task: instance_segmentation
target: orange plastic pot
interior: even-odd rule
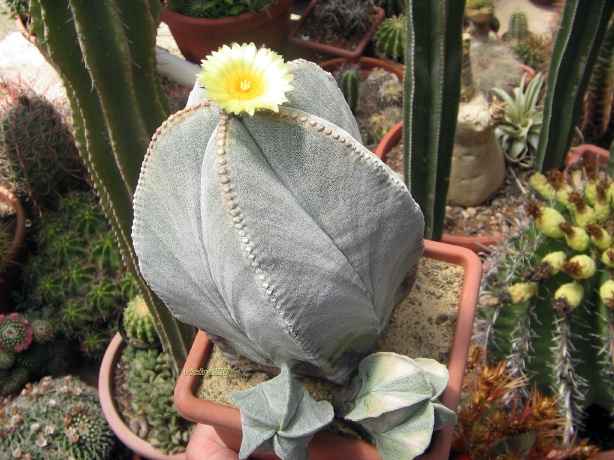
[[[484,252],[488,252],[490,247],[504,240],[505,235],[501,234],[481,236],[457,235],[443,233],[442,242],[453,245],[462,247],[470,250],[476,253]],[[378,145],[374,153],[385,163],[388,152],[401,141],[403,132],[403,120],[394,126],[384,137]]]
[[[364,53],[370,41],[375,34],[379,25],[385,19],[385,12],[381,7],[373,6],[375,18],[371,27],[365,34],[356,47],[352,50],[341,48],[324,43],[313,41],[307,38],[302,38],[300,32],[302,27],[306,20],[317,4],[319,0],[312,0],[302,14],[300,19],[291,30],[288,36],[288,42],[293,48],[298,57],[317,62],[337,58],[346,58],[354,61],[359,59]]]
[[[458,305],[458,313],[447,366],[450,374],[449,382],[441,398],[441,402],[454,411],[458,410],[462,385],[473,326],[482,272],[482,264],[476,254],[464,248],[426,240],[424,257],[459,265],[464,268],[464,277]],[[226,445],[238,452],[242,437],[240,410],[236,408],[199,399],[196,395],[201,379],[188,370],[205,368],[214,343],[201,330],[197,335],[175,388],[174,400],[179,413],[186,419],[202,424],[213,426],[218,435]],[[321,431],[316,434],[309,445],[310,460],[381,460],[373,444]],[[418,457],[422,460],[441,460],[448,459],[453,431],[453,426],[435,432],[428,453]],[[255,459],[277,459],[273,454],[256,454],[249,456]]]
[[[254,42],[259,47],[263,45],[283,54],[287,39],[291,8],[293,0],[278,0],[275,4],[265,11],[257,12],[248,12],[230,17],[215,19],[194,18],[183,15],[162,7],[160,14],[161,21],[167,24],[172,35],[181,53],[187,60],[197,64],[209,54],[225,44]]]

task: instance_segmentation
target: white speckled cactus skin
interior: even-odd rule
[[[286,363],[299,372],[319,375],[339,383],[345,382],[360,361],[373,348],[392,311],[405,292],[423,250],[423,216],[402,181],[358,141],[360,137],[355,120],[333,78],[314,64],[300,60],[291,62],[294,90],[286,94],[289,100],[278,112],[259,111],[252,118],[222,115],[215,104],[202,99],[202,90],[196,87],[190,97],[187,108],[168,119],[155,135],[144,163],[135,198],[134,243],[144,278],[178,318],[203,330],[224,348],[262,367],[276,368]]]

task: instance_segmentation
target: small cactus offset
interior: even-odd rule
[[[526,209],[533,223],[493,253],[493,267],[484,282],[484,298],[490,299],[491,306],[481,309],[481,330],[486,335],[489,357],[507,360],[512,376],[527,377],[543,394],[556,396],[559,413],[565,420],[564,440],[570,440],[582,422],[583,410],[593,403],[614,413],[614,298],[613,282],[614,252],[611,233],[614,223],[612,178],[593,168],[570,167],[565,175],[556,169],[546,176],[536,172],[529,180],[539,199],[529,202]]]
[[[351,110],[354,114],[358,103],[359,89],[359,76],[357,71],[353,69],[349,69],[342,72],[341,79],[343,95]]]
[[[375,45],[378,52],[391,59],[403,63],[405,55],[405,47],[407,22],[405,16],[401,15],[387,18],[380,24],[374,37]]]
[[[507,34],[507,38],[508,42],[525,40],[528,36],[530,32],[529,30],[527,17],[525,13],[521,10],[516,10],[510,16]]]
[[[159,341],[155,328],[154,320],[143,298],[139,295],[130,301],[123,312],[123,325],[124,331],[131,343],[142,346],[146,346],[154,344]]]
[[[0,405],[0,419],[4,420],[0,428],[0,457],[5,458],[43,458],[51,460],[60,460],[68,458],[87,460],[110,460],[114,458],[113,451],[116,445],[116,439],[105,418],[99,403],[97,393],[75,377],[68,376],[56,379],[45,377],[38,383],[28,384],[19,396]]]

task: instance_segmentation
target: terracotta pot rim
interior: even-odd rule
[[[402,83],[405,71],[405,66],[401,64],[392,62],[378,58],[363,56],[361,56],[357,62],[361,70],[371,70],[375,68],[380,68],[395,74]],[[319,64],[322,69],[332,73],[346,63],[351,62],[355,63],[357,61],[342,57],[326,60]]]
[[[450,373],[450,379],[440,401],[457,412],[476,310],[482,272],[482,263],[478,256],[468,249],[425,239],[424,257],[435,259],[462,266],[464,270],[464,278],[459,299],[459,310],[447,365]],[[240,411],[236,408],[199,399],[196,395],[199,383],[199,376],[190,375],[189,370],[201,368],[213,345],[204,332],[199,331],[175,387],[174,398],[175,405],[182,416],[188,420],[213,426],[220,430],[233,433],[241,433],[241,422]],[[319,432],[315,435],[314,440],[334,440],[336,450],[343,444],[357,446],[354,452],[356,459],[379,458],[373,445],[362,441],[351,440],[324,432]],[[435,447],[427,454],[419,457],[424,460],[446,458],[449,452],[453,433],[453,427],[447,427],[434,433]]]
[[[292,44],[300,48],[308,49],[315,52],[320,52],[327,55],[332,55],[355,60],[359,58],[363,53],[368,43],[375,34],[379,25],[383,20],[385,16],[385,12],[383,8],[377,6],[373,6],[376,16],[372,26],[365,34],[355,49],[351,50],[340,48],[323,43],[301,39],[299,35],[300,30],[309,15],[316,5],[319,0],[311,0],[298,22],[292,28],[288,36],[288,41]]]
[[[284,13],[294,0],[277,0],[277,2],[269,8],[263,11],[254,12],[250,11],[233,16],[213,19],[203,18],[196,18],[177,13],[162,6],[160,12],[161,20],[169,25],[180,23],[186,26],[194,26],[200,28],[207,26],[210,30],[210,34],[214,34],[218,28],[223,29],[230,27],[241,27],[242,29],[249,30],[257,27]]]
[[[15,226],[15,232],[7,256],[7,260],[8,264],[16,264],[25,239],[26,223],[26,217],[24,209],[20,202],[11,191],[0,185],[0,201],[1,201],[14,210],[16,219]]]
[[[124,444],[134,452],[150,460],[185,460],[185,453],[181,453],[170,455],[165,454],[132,432],[123,420],[115,404],[113,387],[114,383],[115,371],[123,350],[126,346],[120,334],[116,333],[106,350],[100,367],[99,378],[98,382],[100,403],[104,414],[112,430],[120,440]]]

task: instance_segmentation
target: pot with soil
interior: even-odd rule
[[[448,363],[450,378],[440,401],[453,411],[457,409],[470,339],[478,286],[481,278],[482,265],[476,255],[467,249],[425,240],[425,252],[418,268],[416,287],[397,307],[391,318],[388,328],[378,343],[377,350],[396,350],[402,354],[427,357]],[[203,332],[199,332],[175,388],[175,405],[184,417],[195,422],[213,426],[220,437],[228,446],[239,451],[242,433],[240,413],[228,396],[230,392],[244,390],[272,376],[262,372],[243,372],[231,365]],[[322,460],[345,459],[365,460],[380,459],[375,447],[351,425],[344,424],[336,420],[330,427],[317,433],[309,444],[310,458]],[[418,458],[425,460],[447,458],[450,447],[452,427],[435,432],[427,452]],[[332,399],[340,387],[318,379],[301,379],[301,384],[313,394]],[[427,303],[434,309],[428,312],[422,310],[419,306]],[[252,458],[277,458],[261,454],[252,454]]]
[[[403,118],[402,106],[403,100],[403,84],[404,70],[403,66],[377,58],[361,57],[357,62],[344,58],[338,58],[326,61],[320,64],[323,69],[331,73],[337,82],[356,119],[361,135],[363,144],[373,151],[386,133],[399,121]]]
[[[7,313],[13,310],[14,304],[12,293],[16,290],[21,278],[21,266],[26,256],[26,248],[24,244],[26,225],[25,211],[17,198],[7,189],[0,186],[0,313]]]
[[[317,62],[341,57],[352,60],[356,60],[364,54],[380,23],[384,20],[385,12],[382,8],[375,6],[369,0],[335,0],[324,2],[312,0],[290,32],[288,38],[289,43],[293,48],[294,53],[299,57]]]

